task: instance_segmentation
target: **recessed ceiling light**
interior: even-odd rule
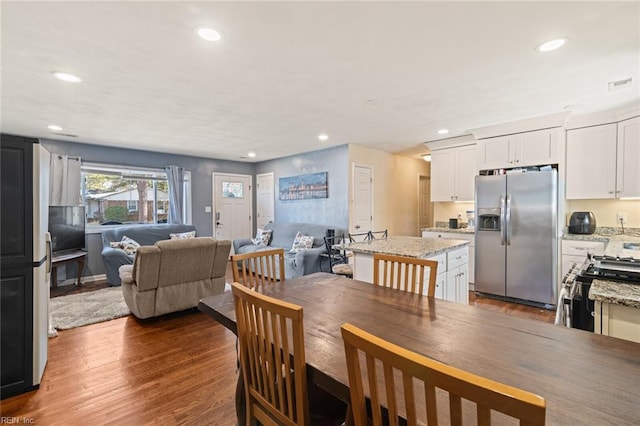
[[[62,127],[57,125],[52,124],[47,126],[49,130],[54,131],[61,131],[62,129]]]
[[[221,34],[217,31],[213,29],[204,27],[200,27],[196,29],[198,35],[203,39],[209,41],[219,41],[221,38]]]
[[[321,134],[317,136],[320,141],[327,141],[329,138],[330,137],[326,134]]]
[[[444,135],[449,133],[449,130],[444,128],[437,131],[437,133],[441,135]]]
[[[256,157],[256,153],[252,151],[250,152],[248,152],[247,156],[250,158],[254,158]]]
[[[560,38],[556,39],[543,43],[536,47],[536,51],[537,50],[541,52],[546,52],[554,50],[559,48],[565,44],[568,40],[565,36]]]
[[[422,156],[423,160],[427,162],[431,162],[431,155],[429,154]]]
[[[82,79],[74,75],[68,73],[58,72],[53,72],[52,75],[60,80],[68,82],[72,82],[77,83],[82,81]]]

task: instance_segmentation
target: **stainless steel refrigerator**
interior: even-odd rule
[[[555,305],[557,301],[557,190],[558,183],[557,170],[535,171],[502,175],[476,176],[475,195],[476,205],[475,290],[482,293],[548,305]]]

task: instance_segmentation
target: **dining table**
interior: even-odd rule
[[[342,324],[350,323],[384,339],[442,363],[512,386],[540,395],[546,400],[546,425],[640,425],[640,344],[530,319],[510,316],[503,313],[377,286],[361,281],[321,272],[264,286],[258,290],[264,294],[303,307],[304,337],[308,380],[344,402],[349,403],[349,383],[343,342],[340,329]],[[199,309],[237,334],[232,292],[222,294],[203,298],[198,305]],[[509,424],[506,419],[498,413],[494,417],[495,424]],[[242,393],[240,385],[236,395],[237,407],[240,414]]]

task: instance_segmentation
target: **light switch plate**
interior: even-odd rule
[[[212,207],[210,206],[205,206],[205,213],[211,213],[212,211]]]

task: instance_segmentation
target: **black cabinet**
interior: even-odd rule
[[[33,144],[36,140],[2,134],[0,145],[0,277],[0,370],[1,380],[0,397],[5,398],[33,389],[33,226]]]

